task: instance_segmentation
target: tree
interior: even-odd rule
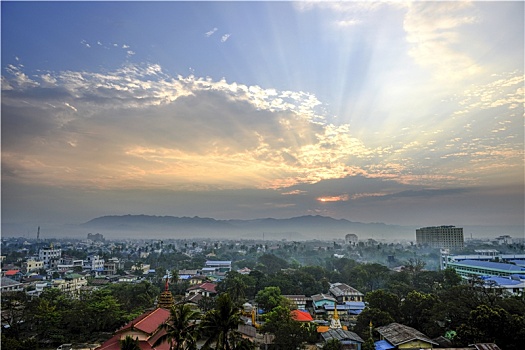
[[[342,345],[340,341],[337,339],[329,339],[324,345],[322,349],[325,350],[340,350],[342,349]]]
[[[432,312],[436,306],[441,302],[436,295],[432,294],[421,293],[417,291],[411,291],[403,301],[400,308],[405,325],[412,327],[432,337],[440,334],[442,332],[436,326],[433,321]]]
[[[370,337],[370,323],[372,323],[373,327],[378,327],[387,325],[395,321],[389,313],[376,308],[371,308],[367,307],[361,312],[357,318],[356,324],[353,330],[364,339]]]
[[[232,350],[235,346],[234,342],[236,338],[234,334],[237,330],[238,326],[242,322],[240,318],[240,311],[233,303],[228,293],[223,293],[218,297],[216,308],[206,313],[201,323],[201,329],[208,338],[203,347],[205,349],[210,349],[211,344],[215,343],[214,350]]]
[[[172,306],[170,310],[170,316],[167,322],[164,323],[159,326],[159,330],[164,330],[166,333],[157,339],[153,346],[158,346],[162,343],[169,342],[171,350],[191,350],[196,349],[196,343],[198,339],[198,331],[197,324],[195,323],[198,313],[191,308],[189,304],[178,304]]]
[[[305,343],[309,337],[309,332],[307,327],[292,318],[290,313],[290,309],[282,306],[277,306],[266,316],[266,321],[260,330],[265,333],[272,333],[275,337],[273,343],[277,349],[284,350],[303,349]]]
[[[275,273],[282,270],[289,266],[287,261],[272,254],[265,254],[258,258],[258,264],[257,268],[262,271],[269,274]]]
[[[232,300],[236,305],[240,306],[244,302],[245,298],[245,291],[247,287],[247,284],[243,275],[235,271],[231,271],[227,273],[227,274],[225,279],[219,283],[217,289],[219,293],[227,292],[230,296]]]
[[[135,339],[134,340],[132,336],[128,335],[122,340],[120,340],[120,349],[123,350],[140,350],[140,348],[138,338],[138,337]]]
[[[284,297],[281,295],[281,291],[279,287],[267,287],[257,293],[255,300],[258,304],[260,308],[261,308],[266,312],[270,311],[276,307],[283,304]]]
[[[378,309],[389,314],[394,320],[399,321],[400,319],[400,301],[399,297],[395,294],[381,289],[369,292],[365,295],[365,300],[368,304],[368,307]]]
[[[511,315],[506,310],[499,308],[493,308],[487,305],[481,305],[470,312],[468,323],[460,326],[457,331],[458,340],[464,344],[475,343],[494,342],[503,349],[519,350],[525,342],[525,317],[522,315]]]

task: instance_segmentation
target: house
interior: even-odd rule
[[[1,293],[23,291],[23,287],[22,283],[7,277],[2,277],[1,280],[0,291]]]
[[[388,325],[376,328],[376,330],[380,335],[380,340],[384,340],[389,344],[383,343],[380,344],[386,345],[390,344],[392,349],[412,349],[431,348],[440,345],[416,329],[397,323],[392,323]],[[387,347],[382,346],[381,349],[389,349]]]
[[[329,293],[336,299],[338,303],[343,303],[349,301],[358,301],[362,302],[365,295],[354,288],[343,283],[335,283],[330,285]]]
[[[361,350],[364,340],[355,333],[344,329],[338,328],[340,329],[329,329],[328,331],[321,333],[322,339],[326,342],[332,339],[336,339],[340,341],[342,346],[341,349],[346,350]]]
[[[302,310],[306,310],[307,306],[307,302],[309,298],[308,298],[304,295],[281,295],[295,305],[297,309]]]
[[[187,298],[193,295],[198,294],[199,294],[204,297],[211,297],[216,295],[217,294],[216,289],[217,284],[209,282],[206,282],[199,285],[197,285],[190,287],[186,290],[185,297]]]
[[[332,305],[336,303],[336,299],[330,295],[324,294],[320,294],[312,295],[311,297],[313,309],[316,316],[316,318],[321,318],[326,314],[326,310],[324,309],[324,305],[329,304],[327,305]]]
[[[33,259],[29,259],[23,263],[22,264],[22,268],[24,272],[29,273],[27,272],[39,271],[39,270],[44,268],[44,262]]]
[[[120,341],[130,336],[134,339],[138,339],[140,350],[147,350],[154,349],[159,350],[166,350],[170,349],[170,344],[167,342],[161,343],[159,346],[153,347],[153,344],[166,332],[157,328],[169,319],[170,315],[170,311],[162,308],[158,308],[152,311],[144,313],[127,324],[120,329],[116,331],[114,336],[94,350],[121,350]]]
[[[300,310],[293,310],[290,312],[292,319],[294,319],[295,321],[304,322],[311,322],[314,320],[313,319],[309,312]]]
[[[231,261],[219,261],[209,260],[205,262],[205,268],[213,268],[217,269],[218,272],[223,272],[225,273],[231,271],[231,267],[232,263]]]

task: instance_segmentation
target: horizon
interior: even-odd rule
[[[106,215],[145,215],[212,218],[220,220],[284,219],[315,214],[355,222],[417,227],[440,225],[525,228],[524,133],[524,2],[286,2],[1,2],[2,129],[2,233],[10,227],[68,226]]]

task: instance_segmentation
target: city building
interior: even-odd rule
[[[337,300],[338,303],[343,303],[349,301],[363,301],[364,294],[360,292],[354,288],[343,283],[334,283],[330,285],[329,293]]]
[[[432,340],[426,335],[415,329],[398,323],[392,323],[388,325],[376,328],[376,330],[380,335],[380,341],[376,342],[376,348],[389,349],[411,349],[432,348],[435,346],[439,346],[439,344]]]
[[[469,260],[492,262],[498,262],[511,263],[520,266],[525,266],[525,254],[501,254],[498,250],[494,249],[490,249],[474,250],[475,254],[457,255],[451,255],[448,249],[441,249],[441,259],[440,268],[443,270],[447,268],[451,263],[458,263],[462,261]]]
[[[49,248],[41,248],[39,251],[39,260],[43,262],[44,264],[44,268],[48,269],[51,268],[56,268],[59,263],[61,257],[61,253],[62,253],[61,249],[56,249],[52,246]]]
[[[345,237],[345,244],[347,245],[356,246],[358,243],[358,236],[354,234],[347,234]]]
[[[209,260],[205,262],[205,268],[203,268],[203,272],[206,269],[211,269],[211,268],[215,269],[216,272],[227,272],[231,271],[231,267],[232,263],[231,261],[217,261]]]
[[[26,273],[35,271],[39,271],[39,270],[44,268],[44,262],[33,259],[29,259],[23,263],[22,264],[22,270]]]
[[[434,248],[464,248],[464,243],[463,228],[452,226],[434,226],[432,227],[427,227],[416,229],[416,242],[418,245],[427,246]]]
[[[525,275],[525,267],[509,263],[474,260],[462,260],[460,261],[449,261],[447,264],[447,268],[451,268],[455,270],[458,275],[465,279],[469,279],[484,276],[493,276],[508,277],[514,275]]]

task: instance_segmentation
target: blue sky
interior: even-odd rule
[[[111,214],[141,214],[230,218],[285,217],[318,214],[358,221],[413,225],[523,225],[524,201],[523,117],[524,103],[524,2],[376,2],[3,2],[2,7],[2,221],[8,223],[83,222],[97,216]]]

